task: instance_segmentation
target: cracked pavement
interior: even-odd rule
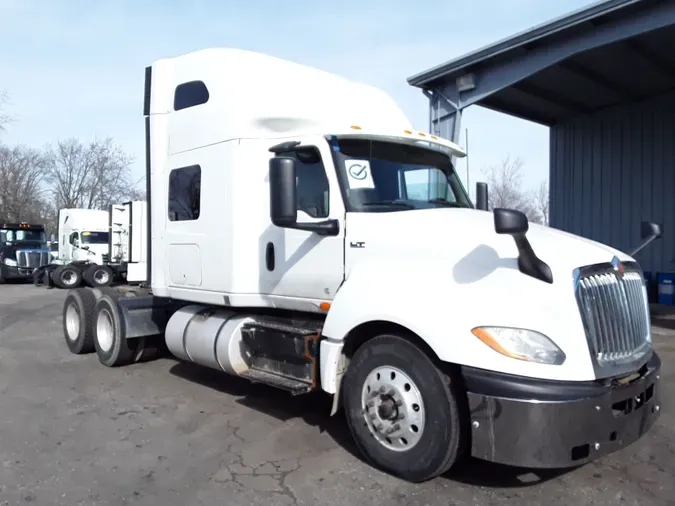
[[[536,473],[473,461],[466,468],[420,485],[409,484],[377,471],[361,461],[352,443],[342,416],[330,417],[330,398],[319,395],[293,397],[273,389],[169,358],[112,370],[99,364],[95,355],[75,356],[68,353],[62,336],[61,306],[65,291],[10,284],[0,287],[0,506],[33,504],[54,506],[101,505],[333,505],[501,505],[515,501],[550,505],[589,504],[662,505],[675,503],[675,331],[655,329],[655,342],[663,361],[664,411],[653,430],[642,440],[616,454],[565,473]]]

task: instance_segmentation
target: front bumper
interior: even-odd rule
[[[529,468],[562,468],[578,466],[628,446],[642,437],[651,427],[660,414],[660,359],[654,351],[651,358],[639,372],[639,377],[624,385],[595,382],[566,382],[535,379],[498,373],[466,367],[462,369],[467,389],[471,421],[472,455],[477,458],[508,465]]]
[[[30,279],[35,268],[21,268],[14,266],[8,266],[4,264],[0,264],[0,271],[3,278],[8,280],[17,279]]]

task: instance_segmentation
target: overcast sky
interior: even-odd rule
[[[155,60],[207,47],[225,46],[256,50],[311,65],[380,87],[392,95],[419,129],[428,129],[427,98],[405,81],[411,75],[520,31],[589,4],[590,0],[454,0],[413,2],[409,0],[346,0],[327,2],[304,0],[0,0],[0,88],[11,96],[8,112],[16,119],[0,140],[6,143],[19,143],[40,146],[71,136],[86,140],[110,135],[136,158],[134,173],[142,176],[144,147],[142,108],[144,67]],[[481,169],[509,155],[525,160],[526,184],[532,188],[548,175],[548,128],[472,106],[464,115],[461,142],[464,146],[464,128],[469,130],[471,186],[481,177]],[[465,165],[457,167],[465,178]]]

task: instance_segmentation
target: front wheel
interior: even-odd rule
[[[449,376],[441,372],[425,353],[409,341],[397,335],[382,335],[368,341],[357,350],[350,363],[344,378],[343,401],[350,430],[357,446],[370,463],[386,472],[411,482],[422,482],[438,476],[448,470],[463,453],[464,431],[459,409],[460,397]]]

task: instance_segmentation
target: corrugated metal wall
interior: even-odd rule
[[[550,222],[551,226],[587,237],[627,251],[640,244],[640,221],[645,220],[660,222],[663,228],[663,238],[654,242],[636,256],[645,271],[675,271],[675,94],[607,110],[591,117],[583,117],[551,128],[550,199]]]

